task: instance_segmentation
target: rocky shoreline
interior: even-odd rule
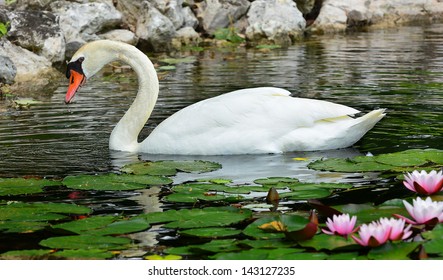
[[[261,44],[269,44],[287,47],[311,34],[318,34],[342,32],[371,28],[385,28],[405,24],[443,22],[443,0],[143,0],[98,0],[94,1],[80,0],[76,1],[24,0],[0,0],[0,85],[10,85],[13,91],[34,92],[53,84],[55,79],[60,79],[65,63],[79,47],[86,42],[101,39],[119,40],[135,45],[143,51],[164,52],[179,50],[184,47],[197,47],[212,41],[223,39],[251,47]]]

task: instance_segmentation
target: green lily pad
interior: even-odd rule
[[[190,173],[193,172],[198,173],[209,172],[214,171],[221,168],[221,165],[218,163],[206,161],[157,161],[155,162],[141,162],[127,165],[122,168],[121,171],[126,173],[130,173],[138,175],[151,175],[174,176],[178,172],[186,172]]]
[[[359,156],[345,159],[339,158],[324,159],[315,161],[308,164],[308,167],[316,170],[342,172],[381,172],[388,171],[401,172],[405,168],[416,168],[422,166],[427,166],[437,164],[437,167],[443,163],[443,151],[435,149],[413,149],[400,152],[384,154],[368,157]]]
[[[437,238],[439,239],[433,239],[423,244],[423,246],[427,254],[437,254],[441,256],[443,256],[443,239],[441,238]]]
[[[57,220],[62,219],[67,217],[62,214],[79,215],[83,215],[88,214],[92,211],[90,208],[73,204],[61,203],[23,203],[19,202],[6,205],[0,205],[0,221],[10,220],[13,221],[42,221]]]
[[[327,250],[332,250],[345,247],[352,246],[359,246],[350,238],[347,239],[341,236],[321,234],[317,234],[311,239],[298,242],[300,246],[309,248],[313,248],[318,251],[326,249]]]
[[[258,227],[268,223],[275,222],[280,220],[278,216],[267,216],[258,219],[252,223],[247,226],[243,231],[243,234],[256,239],[284,239],[286,235],[282,232],[266,232]]]
[[[9,233],[31,233],[45,228],[48,226],[48,222],[32,221],[0,221],[0,232]]]
[[[224,239],[220,240],[213,240],[207,243],[202,244],[198,245],[193,245],[191,246],[193,251],[198,252],[212,253],[225,252],[239,251],[240,249],[236,244],[236,240],[234,239]]]
[[[124,220],[120,217],[112,216],[96,216],[88,218],[74,221],[56,225],[52,228],[58,229],[62,229],[73,232],[78,234],[99,235],[105,235],[124,234],[146,230],[149,226],[149,223],[144,219],[139,218],[137,219]]]
[[[150,255],[145,257],[144,258],[144,259],[149,260],[181,260],[182,258],[181,256],[177,255],[168,255],[164,256],[158,255]]]
[[[247,250],[239,252],[221,253],[215,255],[212,259],[223,260],[267,260],[265,259],[274,260],[320,260],[325,259],[329,256],[327,254],[320,252],[312,252],[306,253],[299,249],[295,248],[281,248],[279,249],[274,249],[270,250],[266,249],[255,249]]]
[[[176,66],[172,65],[162,65],[164,66],[160,66],[159,65],[158,70],[163,71],[171,71],[176,70]]]
[[[64,250],[58,251],[52,254],[54,256],[60,258],[73,259],[90,260],[94,260],[109,259],[113,257],[115,255],[111,252],[99,249],[75,249],[73,250]]]
[[[238,229],[233,228],[217,227],[210,227],[208,228],[196,228],[185,230],[179,231],[180,235],[196,237],[203,238],[216,238],[229,237],[237,235],[241,233],[242,231]]]
[[[19,195],[27,194],[31,194],[43,192],[43,188],[47,186],[61,185],[60,181],[56,181],[44,179],[36,179],[14,178],[0,178],[0,196]]]
[[[441,256],[443,256],[443,224],[441,223],[435,226],[432,231],[427,231],[422,233],[423,237],[428,240],[428,241],[423,244],[424,250],[425,248],[426,253],[431,254],[437,254]]]
[[[282,193],[280,194],[280,198],[287,198],[293,200],[298,200],[315,199],[322,198],[326,197],[330,195],[332,191],[327,189],[319,188],[317,189],[310,189],[306,190],[300,189],[302,190],[296,190],[289,192]]]
[[[410,166],[419,166],[427,164],[429,162],[431,162],[439,164],[443,164],[443,151],[435,149],[427,149],[423,150],[417,149],[413,149],[395,153],[382,154],[374,157],[375,161],[382,163],[388,164],[401,167]]]
[[[15,258],[22,259],[42,259],[49,258],[50,254],[54,251],[50,249],[34,249],[32,250],[19,250],[9,251],[4,253],[0,255],[3,259],[17,259]]]
[[[290,189],[295,191],[300,190],[305,190],[320,189],[318,188],[325,189],[329,189],[333,190],[338,189],[348,189],[353,187],[352,184],[338,183],[298,183],[290,185],[289,186]]]
[[[330,159],[324,159],[315,161],[308,164],[308,167],[315,170],[328,171],[357,173],[360,172],[368,172],[383,171],[387,171],[393,169],[393,166],[380,163],[373,161],[356,162],[351,159],[332,158]]]
[[[150,223],[157,223],[168,222],[163,226],[166,228],[173,228],[184,229],[208,227],[218,227],[234,225],[251,218],[252,212],[246,209],[239,209],[232,207],[207,207],[209,208],[197,209],[182,209],[178,211],[174,210],[170,210],[165,212],[161,212],[144,214],[139,215],[138,217],[143,217]]]
[[[173,64],[188,63],[192,63],[196,61],[196,57],[192,56],[186,56],[188,57],[178,58],[166,58],[159,60],[162,62],[169,64]]]
[[[86,190],[116,191],[135,190],[140,189],[147,188],[148,185],[167,185],[172,183],[171,179],[166,177],[142,175],[141,176],[124,174],[122,175],[112,174],[107,174],[103,175],[88,175],[68,176],[63,180],[63,184],[67,186],[68,188]]]
[[[294,242],[293,241],[289,241],[285,239],[270,239],[268,240],[264,239],[254,240],[248,239],[244,239],[246,240],[239,240],[238,242],[238,246],[242,247],[251,248],[256,248],[271,249],[288,247],[292,247],[294,246]]]
[[[369,251],[368,256],[369,259],[382,260],[406,260],[410,259],[408,255],[418,247],[422,242],[400,242],[398,243],[387,243],[379,247],[374,248]]]
[[[41,101],[35,100],[31,98],[21,98],[14,100],[15,107],[20,108],[26,108],[31,106],[32,105],[39,104],[43,103]]]
[[[77,235],[75,236],[67,236],[53,237],[40,241],[39,245],[46,247],[57,249],[85,249],[89,250],[93,249],[114,250],[123,249],[127,247],[132,241],[128,238],[107,236],[87,235]]]
[[[254,180],[254,183],[267,186],[274,186],[279,184],[283,184],[285,185],[297,183],[299,182],[299,180],[295,178],[283,177],[271,177],[267,178],[263,178]]]
[[[359,255],[359,252],[346,252],[344,253],[340,253],[332,254],[328,255],[327,259],[330,260],[353,260],[368,259],[364,257]]]
[[[228,201],[232,202],[242,200],[242,196],[231,194],[226,193],[227,190],[233,192],[235,191],[233,187],[230,187],[225,185],[208,183],[190,183],[186,184],[174,186],[171,190],[175,192],[167,196],[164,199],[169,202],[188,203],[195,203],[199,201]],[[235,188],[239,190],[241,188]]]
[[[369,204],[349,204],[345,205],[339,206],[334,207],[341,212],[346,213],[357,216],[357,221],[360,223],[368,223],[379,219],[383,217],[393,217],[393,214],[399,214],[408,217],[409,215],[404,207],[405,206],[393,206],[387,205],[373,206]]]

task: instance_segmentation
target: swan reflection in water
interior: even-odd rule
[[[297,152],[278,154],[238,155],[204,156],[170,155],[140,154],[110,150],[110,156],[114,169],[118,170],[124,165],[141,161],[148,161],[171,160],[179,161],[190,160],[199,160],[216,162],[221,164],[222,168],[215,171],[203,173],[191,173],[179,172],[173,178],[175,184],[193,180],[219,178],[232,180],[236,184],[251,184],[256,179],[270,177],[291,177],[296,178],[303,182],[357,182],[362,180],[352,176],[348,176],[337,174],[330,174],[310,169],[307,166],[311,161],[323,158],[349,158],[364,155],[358,150],[354,148],[311,152]]]

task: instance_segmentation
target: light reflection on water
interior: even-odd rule
[[[285,50],[275,50],[268,52],[245,50],[192,53],[198,58],[194,63],[178,64],[176,70],[167,74],[161,81],[159,101],[151,118],[139,138],[145,138],[156,125],[174,112],[197,101],[235,89],[260,86],[274,86],[288,89],[295,96],[323,99],[351,106],[364,111],[368,111],[378,107],[387,108],[388,115],[354,147],[349,149],[316,153],[292,153],[281,155],[230,156],[216,157],[186,157],[192,159],[214,160],[223,163],[223,170],[198,176],[231,178],[239,182],[249,181],[256,178],[270,176],[293,176],[311,181],[336,180],[306,169],[306,162],[293,160],[294,157],[318,158],[323,157],[346,157],[368,152],[377,153],[403,150],[409,148],[443,148],[443,130],[441,121],[443,97],[443,41],[442,24],[429,27],[404,27],[394,30],[312,38]],[[108,136],[133,99],[138,86],[132,73],[106,75],[92,79],[82,88],[73,104],[66,106],[63,102],[67,81],[61,79],[60,86],[54,93],[37,97],[42,103],[25,110],[9,110],[0,113],[0,176],[42,175],[59,177],[80,173],[97,173],[117,170],[122,164],[144,159],[183,159],[183,157],[148,155],[133,155],[108,150]],[[186,177],[178,177],[177,181],[186,181]]]

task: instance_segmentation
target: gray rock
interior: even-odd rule
[[[54,85],[54,79],[60,78],[61,74],[51,66],[51,62],[46,58],[33,53],[25,49],[15,45],[6,40],[0,40],[0,52],[9,58],[15,65],[17,71],[14,80],[14,86],[19,87],[25,91],[38,91],[44,87]]]
[[[170,19],[174,26],[176,30],[180,28],[184,25],[184,17],[182,5],[183,4],[183,0],[171,0],[167,1],[162,1],[166,3],[165,8],[166,9],[162,11],[164,15]]]
[[[42,11],[24,10],[26,11],[11,11],[7,12],[10,22],[10,30],[8,31],[7,38],[15,44],[47,58],[49,61],[57,63],[64,60],[65,46],[65,42],[63,34],[59,26],[57,18],[50,12]]]
[[[228,27],[231,23],[233,24],[242,17],[245,16],[247,11],[251,4],[248,0],[207,0],[206,1],[195,3],[196,8],[195,11],[197,17],[200,23],[200,27],[206,32],[210,34],[214,33],[217,29],[222,28]]]
[[[136,31],[136,35],[139,39],[139,44],[142,49],[157,51],[166,51],[172,48],[171,43],[176,34],[175,28],[172,22],[150,3],[145,1],[143,4],[142,10],[146,13],[141,14],[137,20]]]
[[[183,46],[198,46],[198,45],[201,41],[201,39],[198,33],[191,27],[183,27],[176,32],[176,36],[173,38],[172,43],[175,49],[179,49]]]
[[[116,3],[116,8],[122,15],[122,17],[123,25],[133,32],[137,31],[136,30],[137,22],[140,14],[144,12],[142,8],[142,6],[145,1],[135,0],[117,0]]]
[[[246,38],[250,41],[257,43],[262,41],[274,43],[286,47],[292,44],[297,39],[302,36],[306,25],[306,22],[301,12],[297,8],[295,3],[291,0],[257,0],[252,3],[247,15],[249,23],[249,25],[246,30]]]
[[[60,17],[60,26],[67,42],[74,41],[88,41],[98,39],[97,33],[107,28],[113,28],[118,26],[122,20],[122,14],[111,5],[106,2],[77,3],[62,1],[58,1],[51,3],[51,10]]]
[[[0,83],[7,84],[12,84],[14,80],[17,70],[14,64],[10,58],[3,56],[0,55]]]
[[[441,19],[443,15],[443,2],[439,0],[349,0],[325,0],[318,16],[310,28],[310,32],[323,33],[341,32],[351,27],[356,27],[368,25],[382,27],[394,26],[400,24],[413,21],[422,21],[431,22],[435,19]]]
[[[132,45],[136,45],[138,41],[138,39],[134,33],[128,30],[124,29],[117,29],[98,35],[101,37],[99,38],[111,40],[124,42]]]
[[[199,22],[198,20],[192,11],[190,7],[186,6],[188,7],[184,7],[182,11],[183,12],[184,22],[184,27],[191,27],[194,29],[198,27]]]

